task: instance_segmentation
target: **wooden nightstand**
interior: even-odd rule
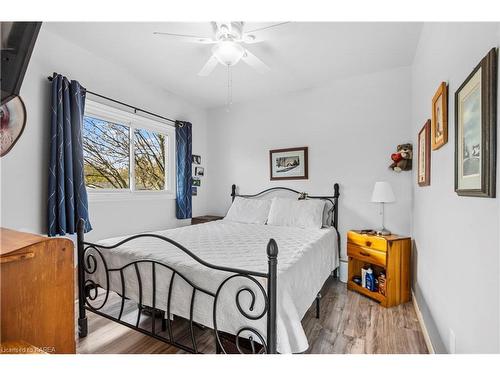
[[[358,292],[379,302],[382,306],[387,307],[395,306],[410,301],[410,264],[411,242],[410,238],[396,235],[384,236],[380,236],[361,234],[357,231],[349,231],[347,235],[348,277],[347,288]],[[386,276],[386,291],[385,296],[378,292],[373,292],[353,282],[353,276],[361,276],[361,268],[366,265],[371,265],[376,277],[383,271]]]
[[[207,215],[203,216],[193,217],[191,221],[191,225],[199,224],[208,222],[215,221],[223,219],[223,217],[221,216],[210,215]]]

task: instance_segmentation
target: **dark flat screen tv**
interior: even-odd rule
[[[0,50],[1,60],[0,68],[1,74],[0,84],[1,90],[1,104],[5,103],[13,97],[19,94],[22,82],[41,26],[41,22],[0,22],[1,52]]]

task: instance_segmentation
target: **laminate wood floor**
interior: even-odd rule
[[[346,285],[337,280],[329,279],[323,288],[322,293],[320,320],[315,318],[315,306],[311,306],[302,321],[310,346],[306,353],[323,354],[380,354],[384,353],[393,354],[428,353],[412,302],[386,309],[380,306],[375,302],[359,294],[346,289]],[[77,353],[124,353],[129,354],[138,353],[145,354],[162,353],[167,354],[184,353],[183,351],[92,313],[88,311],[89,333],[86,338],[77,339]],[[195,329],[199,351],[212,353],[215,349],[213,332],[209,329]],[[189,344],[189,337],[185,336],[185,341]]]

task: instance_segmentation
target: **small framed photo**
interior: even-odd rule
[[[434,95],[432,102],[432,119],[431,134],[432,150],[437,150],[448,142],[448,87],[446,82],[442,82]]]
[[[200,165],[201,163],[201,156],[199,155],[192,155],[192,164],[195,164]]]
[[[455,192],[461,196],[469,196],[494,198],[496,193],[496,148],[497,144],[496,137],[497,125],[496,121],[497,109],[497,51],[494,47],[479,63],[455,93]]]
[[[199,178],[193,177],[192,186],[196,186],[197,187],[201,186],[201,180]]]
[[[294,148],[280,149],[270,150],[269,159],[270,157],[270,180],[285,180],[308,179],[308,147],[298,147]]]
[[[195,171],[194,175],[197,176],[204,176],[204,168],[202,167],[195,167]]]
[[[197,196],[197,188],[196,186],[192,186],[192,196]]]
[[[428,120],[425,124],[421,130],[418,135],[418,165],[417,178],[419,186],[430,186],[430,159],[431,155],[430,151],[431,125],[431,120]]]

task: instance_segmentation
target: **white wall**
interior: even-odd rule
[[[449,142],[440,149],[431,153],[431,186],[422,188],[412,183],[414,194],[413,216],[414,256],[414,289],[436,352],[449,352],[451,348],[449,329],[453,330],[456,337],[456,353],[489,352],[500,352],[499,337],[499,199],[460,197],[454,192],[454,94],[457,89],[483,57],[493,47],[497,47],[500,41],[500,31],[499,24],[448,23],[444,24],[426,24],[423,29],[412,72],[412,142],[416,144],[418,132],[431,114],[431,101],[434,93],[441,81],[449,81]],[[500,187],[497,182],[497,192]]]
[[[208,206],[210,213],[225,214],[230,204],[230,190],[233,183],[238,185],[241,193],[255,193],[270,186],[287,186],[313,194],[332,194],[334,182],[340,183],[341,193],[339,214],[343,258],[345,258],[345,237],[347,229],[376,227],[380,224],[379,207],[369,202],[374,182],[378,180],[388,180],[392,185],[397,198],[397,203],[387,205],[386,216],[387,227],[396,233],[410,234],[411,172],[396,173],[388,169],[391,153],[395,151],[396,145],[410,141],[410,68],[400,68],[394,70],[332,82],[327,86],[235,105],[227,113],[225,107],[208,111],[209,132],[208,137],[210,165],[210,199]],[[293,181],[269,181],[269,149],[309,146],[309,179]]]
[[[170,118],[193,122],[193,153],[202,155],[204,165],[207,161],[206,149],[206,112],[169,93],[165,90],[137,79],[129,72],[91,53],[48,31],[42,26],[20,93],[26,105],[27,111],[27,123],[24,133],[10,153],[1,159],[1,226],[38,233],[46,233],[47,228],[46,215],[48,153],[50,115],[49,110],[50,84],[46,77],[54,72],[58,72],[78,81],[90,90],[157,113]],[[90,217],[94,230],[88,234],[89,240],[146,230],[158,229],[184,224],[175,218],[175,199],[155,199],[103,202],[90,201],[89,205]],[[207,191],[205,183],[199,190],[198,196],[192,198],[194,215],[204,214],[206,210]]]

